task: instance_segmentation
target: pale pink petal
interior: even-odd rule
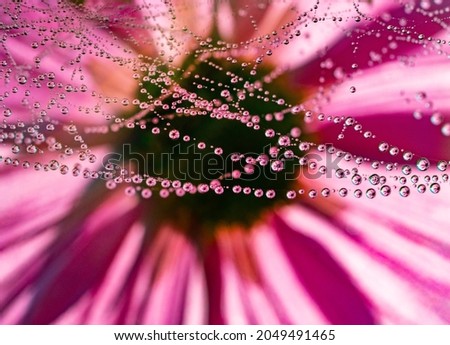
[[[97,25],[99,30],[103,29],[118,36],[126,45],[133,47],[136,51],[153,57],[156,53],[155,45],[152,39],[151,31],[152,27],[149,23],[152,19],[152,16],[146,16],[145,11],[149,6],[146,1],[136,0],[126,2],[119,0],[108,1],[102,0],[88,0],[83,3],[83,9],[92,21],[93,25]]]
[[[237,275],[232,263],[226,260],[222,265],[223,277],[223,307],[224,319],[226,324],[255,324],[254,311],[252,313],[245,296],[244,289],[242,285],[241,278]]]
[[[26,241],[47,228],[52,226],[71,210],[73,204],[90,182],[81,176],[74,177],[71,172],[63,175],[59,170],[36,171],[32,165],[28,168],[5,166],[0,167],[0,191],[2,195],[8,196],[8,202],[0,205],[0,212],[4,215],[0,221],[0,229],[2,229],[2,236],[0,240],[0,251],[7,250]],[[61,165],[65,163],[71,170],[78,161],[78,157],[66,157],[62,158],[53,153],[34,155],[41,164],[48,164],[51,159],[57,159]],[[100,157],[104,156],[108,151],[108,147],[96,147],[95,153]],[[10,155],[11,151],[5,151],[5,156]],[[20,159],[27,156],[15,155]]]
[[[356,286],[343,265],[340,265],[321,243],[289,226],[282,218],[276,217],[273,225],[276,230],[282,246],[288,257],[299,281],[309,293],[330,323],[337,324],[370,324],[374,323],[370,301]],[[312,225],[298,217],[296,225],[296,229],[308,228]]]
[[[44,226],[49,226],[55,222],[69,210],[73,202],[86,185],[86,179],[69,176],[64,176],[57,172],[52,171],[48,172],[39,172],[17,168],[9,168],[13,173],[1,176],[0,193],[8,198],[8,202],[0,204],[0,212],[4,215],[0,221],[0,229],[2,229],[2,236],[0,240],[0,250],[10,249],[15,242],[19,242],[31,235]]]
[[[225,315],[228,323],[237,324],[269,324],[280,323],[280,318],[278,314],[277,305],[266,292],[265,283],[261,281],[260,268],[255,260],[253,249],[248,241],[248,237],[239,231],[229,231],[221,234],[218,239],[221,248],[221,252],[224,257],[223,267],[225,278],[223,287],[224,287]]]
[[[365,293],[371,302],[377,323],[418,323],[423,324],[448,322],[448,315],[441,306],[447,298],[444,292],[424,283],[421,277],[424,272],[409,271],[398,262],[395,263],[372,248],[371,243],[367,243],[360,239],[361,234],[365,238],[368,232],[377,230],[376,228],[365,226],[355,219],[354,214],[355,210],[343,213],[340,217],[333,222],[329,222],[321,215],[300,207],[294,207],[284,214],[290,225],[299,231],[299,222],[307,222],[310,226],[301,228],[302,232],[315,239],[330,253],[335,257],[336,261],[344,266],[354,282],[355,286]],[[442,277],[446,276],[444,268],[440,265],[437,269]],[[374,210],[373,217],[380,219],[381,215]],[[384,209],[383,201],[379,201],[377,208]],[[411,252],[410,257],[415,254]]]
[[[238,324],[289,324],[301,322],[306,323],[323,323],[328,321],[303,285],[299,282],[293,267],[278,239],[272,231],[276,230],[260,224],[248,235],[237,230],[222,232],[218,239],[222,261],[221,268],[224,279],[221,281],[223,301],[223,316],[227,323]],[[271,261],[267,262],[267,254],[270,253]]]
[[[206,324],[208,320],[208,303],[215,303],[215,301],[207,301],[207,290],[205,274],[200,264],[192,264],[188,273],[188,281],[186,284],[186,298],[183,313],[182,323],[190,325],[193,324]]]
[[[140,29],[140,36],[145,36],[145,29],[150,39],[141,37],[133,46],[137,51],[142,53],[149,57],[158,55],[162,60],[181,64],[189,53],[199,46],[199,43],[210,35],[212,23],[212,13],[213,3],[208,1],[200,4],[177,0],[168,2],[164,1],[157,1],[135,0],[139,14],[145,21],[144,27]],[[147,42],[149,40],[149,46],[152,47],[152,51],[148,51]],[[133,37],[131,41],[136,41]]]
[[[83,308],[70,311],[59,321],[70,320],[78,315],[82,315],[81,323],[89,323],[152,324],[205,323],[207,307],[203,292],[205,287],[199,264],[192,246],[183,236],[172,229],[164,228],[153,239],[152,230],[139,224],[130,232],[128,241],[123,244],[107,274],[100,286],[85,298]],[[174,256],[173,250],[181,255]],[[166,307],[169,300],[172,307]],[[118,278],[116,269],[121,273]]]
[[[286,324],[325,324],[327,320],[313,299],[302,284],[298,280],[294,269],[278,239],[273,228],[264,225],[255,230],[253,238],[256,257],[261,268],[261,275],[267,290],[271,291],[276,297],[279,306],[283,311],[286,317],[281,321]],[[270,260],[267,259],[269,254]]]
[[[153,324],[179,324],[183,321],[184,308],[186,301],[186,285],[189,281],[188,276],[192,268],[197,262],[195,258],[196,254],[191,245],[183,235],[175,232],[171,229],[161,229],[162,232],[170,231],[169,236],[164,243],[164,250],[160,254],[155,263],[152,282],[150,286],[150,293],[146,302],[147,306],[143,316],[143,322]],[[170,308],[167,307],[167,301],[170,301]],[[174,257],[173,253],[178,253]]]
[[[137,209],[127,198],[121,202],[103,203],[88,219],[83,219],[69,218],[58,224],[56,239],[41,254],[36,262],[30,261],[28,269],[22,272],[22,276],[12,281],[10,276],[6,283],[18,286],[12,292],[12,296],[28,291],[32,293],[31,303],[25,312],[20,322],[27,323],[46,323],[54,321],[58,316],[73,304],[87,291],[95,287],[112,260],[123,236],[136,219]],[[108,206],[112,212],[116,205],[116,226],[112,228],[110,215],[106,216],[105,211]],[[89,267],[93,269],[81,273],[78,267]],[[48,298],[53,299],[52,308],[44,307],[48,302]],[[6,301],[8,306],[11,300],[10,296]],[[59,280],[60,284],[54,284],[55,279]],[[105,233],[109,234],[105,239]]]

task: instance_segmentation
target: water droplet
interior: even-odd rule
[[[242,190],[242,187],[238,185],[234,185],[232,189],[235,194],[239,194]]]
[[[306,142],[301,142],[299,145],[299,150],[302,151],[308,151],[310,148],[310,144]]]
[[[422,194],[426,192],[426,186],[423,184],[421,184],[417,186],[417,191],[421,194]]]
[[[283,170],[284,168],[284,164],[283,162],[279,160],[276,160],[271,163],[271,169],[275,172],[279,172]]]
[[[434,183],[430,185],[430,191],[434,194],[440,193],[439,192],[441,187],[440,186],[438,183]]]
[[[271,138],[275,136],[275,131],[272,129],[267,129],[265,132],[265,136],[269,138]]]
[[[412,171],[412,170],[411,166],[407,165],[404,165],[402,168],[402,173],[405,175],[409,175]]]
[[[149,199],[152,195],[152,191],[150,189],[146,188],[143,188],[141,192],[141,196],[145,199]]]
[[[410,179],[413,184],[415,184],[419,181],[419,177],[416,175],[412,175]]]
[[[356,174],[352,176],[351,180],[354,185],[360,185],[362,181],[362,177],[360,175]]]
[[[353,126],[355,123],[355,119],[352,117],[348,117],[347,119],[346,117],[345,124],[347,126]]]
[[[38,152],[38,150],[36,146],[34,145],[28,145],[26,149],[27,152],[31,154],[34,154]]]
[[[339,191],[339,195],[342,197],[344,197],[348,195],[348,190],[345,188],[341,188]]]
[[[287,192],[286,195],[288,199],[294,199],[296,196],[296,192],[293,190],[291,190]]]
[[[380,152],[384,152],[388,150],[389,148],[389,144],[385,142],[383,142],[379,144],[378,148]]]
[[[375,198],[376,194],[376,193],[375,189],[371,188],[367,190],[366,193],[367,198],[371,199]]]
[[[290,144],[290,138],[287,136],[281,136],[278,141],[278,144],[281,146],[289,146]]]
[[[23,75],[21,75],[17,77],[17,80],[19,84],[23,85],[27,83],[27,77]]]
[[[356,189],[353,194],[354,194],[354,197],[359,198],[361,198],[363,194],[362,190],[358,189]]]
[[[404,197],[408,197],[410,194],[410,188],[406,186],[404,186],[400,188],[399,191],[400,196]]]
[[[266,192],[266,196],[268,199],[272,199],[276,196],[276,192],[273,190],[267,190]]]
[[[449,137],[450,135],[450,123],[448,123],[444,124],[441,128],[441,132],[444,136]]]
[[[380,194],[383,196],[389,196],[391,193],[391,187],[387,185],[385,185],[380,188]]]
[[[423,115],[421,111],[417,110],[413,112],[413,115],[414,119],[418,120],[422,119]]]
[[[438,126],[438,125],[442,124],[443,120],[443,117],[441,113],[439,112],[434,112],[430,118],[430,122],[434,125]]]
[[[330,189],[328,188],[323,188],[321,192],[322,196],[325,197],[329,197],[329,196],[331,193]]]
[[[448,166],[448,165],[447,161],[442,160],[438,162],[437,165],[438,170],[443,171],[441,172],[446,171],[446,170]]]
[[[169,135],[170,139],[175,140],[179,139],[180,135],[179,131],[177,130],[171,130],[169,133]]]
[[[157,184],[157,180],[155,178],[151,177],[149,177],[148,179],[147,177],[146,184],[147,186],[152,187],[156,185]]]
[[[59,169],[60,165],[58,161],[56,160],[51,160],[49,164],[49,168],[52,170],[56,170]]]
[[[317,191],[313,189],[309,191],[308,196],[311,198],[316,198],[317,196]]]
[[[416,164],[417,168],[422,171],[426,171],[430,167],[430,163],[428,159],[424,157],[423,157],[419,159],[418,160]]]
[[[380,181],[380,179],[379,175],[375,174],[372,174],[369,178],[369,182],[373,185],[378,185]]]
[[[399,149],[396,147],[391,147],[389,151],[390,155],[394,156],[398,154],[399,153]]]
[[[413,158],[413,154],[410,152],[404,152],[403,157],[404,160],[407,161],[411,160]]]
[[[5,117],[9,117],[13,114],[12,113],[11,109],[7,108],[3,110],[3,116]]]

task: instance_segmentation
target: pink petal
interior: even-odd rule
[[[283,317],[280,319],[283,324],[324,324],[329,322],[305,287],[297,278],[296,272],[278,238],[275,229],[266,224],[254,229],[253,244],[255,251],[256,257],[261,268],[261,277],[265,285],[265,290],[270,292],[273,296],[273,304],[282,310]],[[270,253],[270,260],[267,258]]]
[[[215,242],[210,245],[204,255],[204,265],[207,287],[208,299],[210,301],[208,308],[209,308],[208,323],[214,325],[223,324],[225,323],[223,307],[223,286],[222,288],[223,281],[222,260],[219,249],[218,244]]]
[[[398,275],[378,257],[370,255],[364,246],[350,240],[342,230],[324,222],[320,217],[314,216],[315,221],[311,221],[311,214],[307,218],[303,212],[298,212],[296,218],[300,215],[316,226],[320,226],[321,232],[308,233],[317,239],[331,253],[335,256],[336,260],[346,267],[356,285],[369,296],[377,323],[394,323],[398,324],[409,323],[429,324],[446,322],[432,307],[440,302],[434,302],[436,295],[430,293],[410,280],[406,276]]]
[[[132,286],[129,276],[139,252],[141,246],[144,239],[145,230],[140,224],[135,224],[128,232],[116,254],[104,278],[98,288],[92,290],[84,295],[79,303],[80,307],[72,307],[58,319],[58,324],[114,324],[120,312],[121,302],[125,294],[124,291]]]
[[[422,11],[416,9],[405,11],[405,5],[389,3],[391,7],[377,14],[376,18],[369,14],[370,22],[355,12],[355,17],[361,18],[361,23],[349,29],[347,35],[343,35],[332,45],[323,47],[323,53],[300,67],[294,72],[296,81],[301,84],[318,85],[321,77],[321,82],[326,84],[340,80],[336,76],[336,68],[341,68],[340,74],[353,74],[354,70],[351,66],[356,63],[359,69],[365,69],[381,63],[387,62],[399,56],[403,56],[421,47],[421,43],[418,38],[420,33],[426,37],[433,36],[445,28],[438,22],[445,19],[445,3],[437,4],[430,2],[430,9]],[[389,24],[399,28],[398,18],[406,19],[407,23],[411,23],[414,34],[412,42],[406,38],[412,34],[400,33],[400,28],[395,32],[386,29]],[[328,58],[332,63],[334,68],[324,68],[320,65]],[[428,13],[434,13],[436,20],[429,20]],[[357,41],[357,49],[354,48]]]
[[[318,5],[316,0],[308,1],[293,1],[293,5],[288,2],[271,2],[274,7],[282,5],[288,6],[296,5],[296,10],[290,14],[295,14],[293,18],[286,17],[281,21],[280,25],[274,26],[265,31],[261,30],[258,34],[271,34],[272,30],[277,29],[283,24],[293,21],[295,26],[291,27],[290,34],[299,29],[301,35],[291,40],[288,45],[280,45],[274,53],[272,61],[278,66],[286,66],[290,69],[294,69],[295,73],[299,73],[298,78],[304,82],[302,75],[308,75],[312,74],[311,80],[312,84],[316,84],[318,80],[319,75],[315,75],[307,70],[303,70],[302,66],[313,66],[321,63],[324,52],[328,50],[330,46],[340,39],[355,26],[354,18],[359,15],[355,9],[355,3],[361,12],[369,16],[374,16],[380,14],[388,8],[392,6],[392,1],[387,0],[375,1],[358,1],[358,2],[343,0],[322,0]],[[321,21],[314,23],[312,18],[327,18],[327,20]],[[267,17],[272,18],[273,12],[271,8]],[[344,19],[341,21],[333,21],[333,17]],[[283,29],[278,32],[283,33]]]
[[[223,261],[222,268],[226,278],[223,283],[224,299],[224,314],[228,323],[237,324],[276,324],[280,323],[280,312],[277,302],[266,288],[265,282],[261,280],[260,268],[255,260],[255,254],[249,241],[250,236],[240,230],[228,230],[219,235],[219,244],[225,260]]]
[[[323,246],[312,238],[292,229],[281,217],[275,217],[273,225],[276,230],[281,243],[290,260],[298,279],[304,286],[327,318],[331,324],[371,324],[375,321],[372,314],[370,303],[354,283],[345,270]],[[297,226],[301,228],[311,226],[311,225],[297,217]]]
[[[450,76],[448,69],[448,59],[440,57],[422,57],[416,59],[414,67],[405,66],[397,62],[387,63],[371,69],[349,81],[344,82],[334,90],[328,103],[323,105],[321,110],[330,115],[339,116],[353,116],[363,127],[363,131],[371,131],[377,138],[364,139],[362,135],[351,127],[344,132],[345,137],[341,140],[337,139],[342,129],[342,124],[335,125],[330,122],[316,122],[311,124],[312,129],[318,131],[322,141],[328,143],[333,143],[338,147],[353,153],[374,159],[391,161],[397,159],[388,154],[379,152],[378,147],[379,143],[384,141],[406,151],[411,151],[418,156],[424,156],[436,160],[448,157],[447,147],[450,143],[450,138],[443,135],[441,126],[450,120],[450,94],[447,90],[447,81]],[[433,124],[429,119],[436,113],[441,113],[443,117],[441,125]],[[358,90],[353,94],[348,91],[351,85],[355,85]],[[413,118],[416,111],[422,113],[422,119]],[[427,107],[428,101],[433,106]]]
[[[222,28],[223,33],[228,34],[226,36],[227,40],[234,42],[243,42],[249,39],[255,35],[255,28],[252,24],[252,20],[257,26],[266,15],[270,5],[249,0],[241,0],[237,1],[233,0],[234,1],[219,3],[219,8],[216,10],[220,13],[225,12],[231,15],[226,17],[228,22],[224,22],[224,17],[218,16],[218,20],[222,22],[218,26]]]
[[[204,278],[200,270],[200,266],[195,259],[196,254],[193,250],[192,245],[179,233],[166,227],[158,230],[157,235],[153,237],[155,231],[145,227],[139,226],[134,229],[135,234],[131,243],[135,249],[130,252],[124,247],[117,255],[117,260],[122,262],[121,254],[127,263],[123,271],[123,278],[119,281],[113,265],[109,270],[108,275],[102,283],[100,287],[87,301],[92,301],[90,306],[86,306],[89,316],[83,319],[83,323],[92,322],[92,317],[99,314],[101,323],[136,324],[169,324],[192,323],[205,323],[206,311],[206,302],[204,298]],[[108,284],[108,280],[117,280],[112,285]],[[75,309],[74,313],[83,314]],[[173,256],[175,250],[179,255]],[[103,293],[107,293],[107,299]]]
[[[0,193],[8,196],[8,202],[0,204],[0,213],[4,215],[0,221],[0,228],[2,232],[2,236],[0,240],[0,250],[8,249],[12,247],[13,243],[17,243],[33,236],[42,227],[49,226],[56,221],[69,210],[74,200],[86,185],[86,180],[69,176],[64,176],[56,172],[39,172],[27,170],[20,168],[6,168],[14,173],[1,176]]]
[[[450,269],[448,261],[450,254],[450,239],[448,235],[449,223],[445,213],[448,208],[448,196],[450,192],[446,185],[442,185],[440,193],[436,195],[429,192],[421,195],[413,190],[408,198],[401,198],[393,185],[393,194],[385,198],[378,194],[376,202],[365,197],[358,199],[351,196],[328,201],[321,198],[313,201],[311,205],[316,212],[301,207],[287,208],[283,216],[292,228],[311,237],[332,254],[336,261],[346,269],[357,288],[365,294],[370,302],[376,322],[381,323],[447,323],[450,316],[444,305],[450,293],[450,280],[446,272]],[[335,189],[346,187],[351,191],[356,188],[346,179],[339,180],[327,179],[328,187]],[[371,170],[360,166],[360,173],[366,176]],[[369,186],[361,185],[357,187],[365,190]],[[332,208],[323,208],[326,204],[335,206]],[[421,173],[421,182],[425,174]],[[309,224],[308,228],[301,224]],[[433,170],[426,173],[433,174]]]
[[[151,56],[155,55],[156,51],[151,34],[151,27],[150,23],[152,16],[146,16],[146,10],[150,9],[150,5],[145,2],[138,0],[127,1],[115,0],[88,0],[84,2],[83,6],[92,12],[94,24],[98,20],[98,25],[105,28],[105,30],[111,32],[118,37],[125,43],[140,52]]]
[[[188,278],[189,280],[186,285],[186,298],[183,313],[182,323],[190,325],[193,324],[206,324],[208,320],[208,306],[207,295],[206,278],[202,268],[196,261],[195,265],[191,265]]]
[[[134,207],[112,219],[98,224],[99,218],[92,225],[91,230],[86,223],[77,223],[64,230],[81,231],[82,237],[76,241],[72,242],[64,251],[55,257],[51,255],[49,260],[39,275],[31,305],[25,313],[21,323],[31,324],[29,323],[45,324],[53,321],[79,299],[85,293],[96,286],[104,276],[124,238],[131,226],[136,220],[140,210]]]
[[[192,268],[196,264],[195,253],[191,245],[183,235],[174,231],[173,229],[161,229],[162,232],[170,231],[170,233],[164,242],[164,249],[160,254],[155,264],[153,272],[153,280],[151,284],[149,297],[146,303],[147,306],[143,318],[143,323],[156,324],[179,324],[183,321],[184,310],[186,299],[187,285],[189,281],[188,276]],[[171,253],[177,253],[176,257]],[[197,307],[201,308],[201,304]]]
[[[11,73],[7,74],[3,72],[3,89],[7,94],[0,103],[12,112],[11,119],[24,121],[29,123],[41,117],[43,111],[54,120],[65,122],[74,121],[78,124],[104,124],[106,114],[116,108],[102,103],[102,111],[95,110],[100,103],[105,102],[98,97],[100,81],[89,67],[98,63],[100,53],[106,59],[100,59],[103,69],[114,67],[119,76],[128,71],[128,80],[134,82],[128,69],[119,66],[118,62],[112,63],[112,57],[118,57],[122,61],[129,57],[134,57],[133,53],[125,52],[123,47],[113,42],[110,36],[82,17],[72,6],[57,4],[54,0],[44,3],[40,1],[28,0],[19,5],[1,4],[0,20],[9,25],[4,30],[7,37],[0,49],[0,58],[3,62],[5,69],[11,69]],[[62,23],[48,23],[45,27],[47,32],[60,30],[50,39],[46,39],[40,30],[42,22],[47,22],[49,17],[58,17],[60,21],[71,19],[72,27],[66,25],[66,30],[61,30]],[[104,96],[122,98],[130,95],[135,89],[131,87],[124,91],[122,85],[131,85],[122,79]],[[99,47],[107,44],[107,51]],[[79,35],[78,30],[82,30],[83,35]]]

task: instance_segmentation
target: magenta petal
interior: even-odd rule
[[[315,301],[324,314],[332,324],[374,324],[374,319],[367,300],[357,288],[353,284],[348,275],[323,247],[319,243],[308,237],[290,228],[278,215],[274,220],[274,227],[282,245],[290,260],[299,281],[304,285],[308,292]]]
[[[443,136],[440,127],[431,125],[429,119],[413,120],[411,113],[401,114],[379,115],[375,114],[357,118],[359,123],[365,128],[370,129],[376,135],[376,139],[364,139],[361,133],[355,131],[351,128],[345,132],[345,137],[339,141],[337,138],[343,127],[334,125],[323,126],[319,132],[322,142],[330,143],[341,149],[373,160],[377,160],[393,162],[404,162],[401,155],[395,156],[380,152],[378,147],[381,142],[386,142],[390,144],[406,151],[410,151],[418,157],[424,156],[431,160],[439,160],[445,158],[449,158],[448,149],[450,142],[450,138]]]
[[[222,304],[222,278],[220,254],[218,244],[214,242],[209,248],[205,254],[204,259],[205,274],[207,282],[207,288],[209,303],[209,311],[208,322],[209,324],[218,325],[225,323],[223,315]]]
[[[294,78],[299,84],[318,85],[320,77],[324,83],[336,82],[335,71],[338,66],[345,73],[353,73],[352,64],[356,63],[359,69],[365,69],[387,61],[391,61],[391,54],[385,54],[391,49],[395,49],[395,56],[398,57],[420,48],[421,44],[413,43],[408,39],[411,33],[400,33],[401,29],[398,20],[391,19],[387,20],[383,18],[401,18],[406,19],[408,23],[423,23],[427,21],[427,25],[412,26],[414,31],[423,35],[427,38],[434,35],[444,28],[438,23],[446,17],[444,9],[447,5],[446,1],[439,6],[430,1],[430,8],[424,13],[415,9],[409,14],[405,11],[405,6],[394,6],[382,14],[383,19],[379,18],[375,21],[372,15],[369,20],[362,18],[360,23],[349,29],[348,35],[341,35],[339,39],[329,46],[323,47],[323,51],[327,54],[320,55],[293,71]],[[334,68],[324,68],[320,65],[327,59],[333,62]],[[429,20],[427,13],[434,13],[433,20]],[[396,31],[385,29],[389,26],[397,27]],[[392,40],[392,36],[398,36],[399,38]],[[396,48],[391,48],[394,43]]]
[[[42,273],[36,287],[37,291],[30,307],[26,312],[21,322],[25,324],[46,324],[52,322],[70,307],[85,293],[100,283],[120,246],[127,232],[136,220],[139,212],[138,208],[134,208],[118,218],[114,218],[106,224],[102,224],[88,242],[80,243],[78,246],[74,243],[68,248],[59,257],[49,261]]]

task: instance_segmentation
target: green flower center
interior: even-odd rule
[[[129,130],[123,150],[123,161],[132,181],[142,185],[136,189],[143,198],[147,198],[153,219],[159,222],[167,222],[195,237],[211,235],[217,228],[224,226],[236,226],[248,228],[267,211],[287,202],[286,192],[297,187],[300,150],[298,148],[302,131],[299,111],[295,105],[301,100],[300,91],[291,89],[286,78],[269,66],[232,58],[219,51],[210,53],[195,53],[187,57],[180,68],[171,68],[166,65],[148,64],[144,70],[138,98],[144,115],[129,117]]]

